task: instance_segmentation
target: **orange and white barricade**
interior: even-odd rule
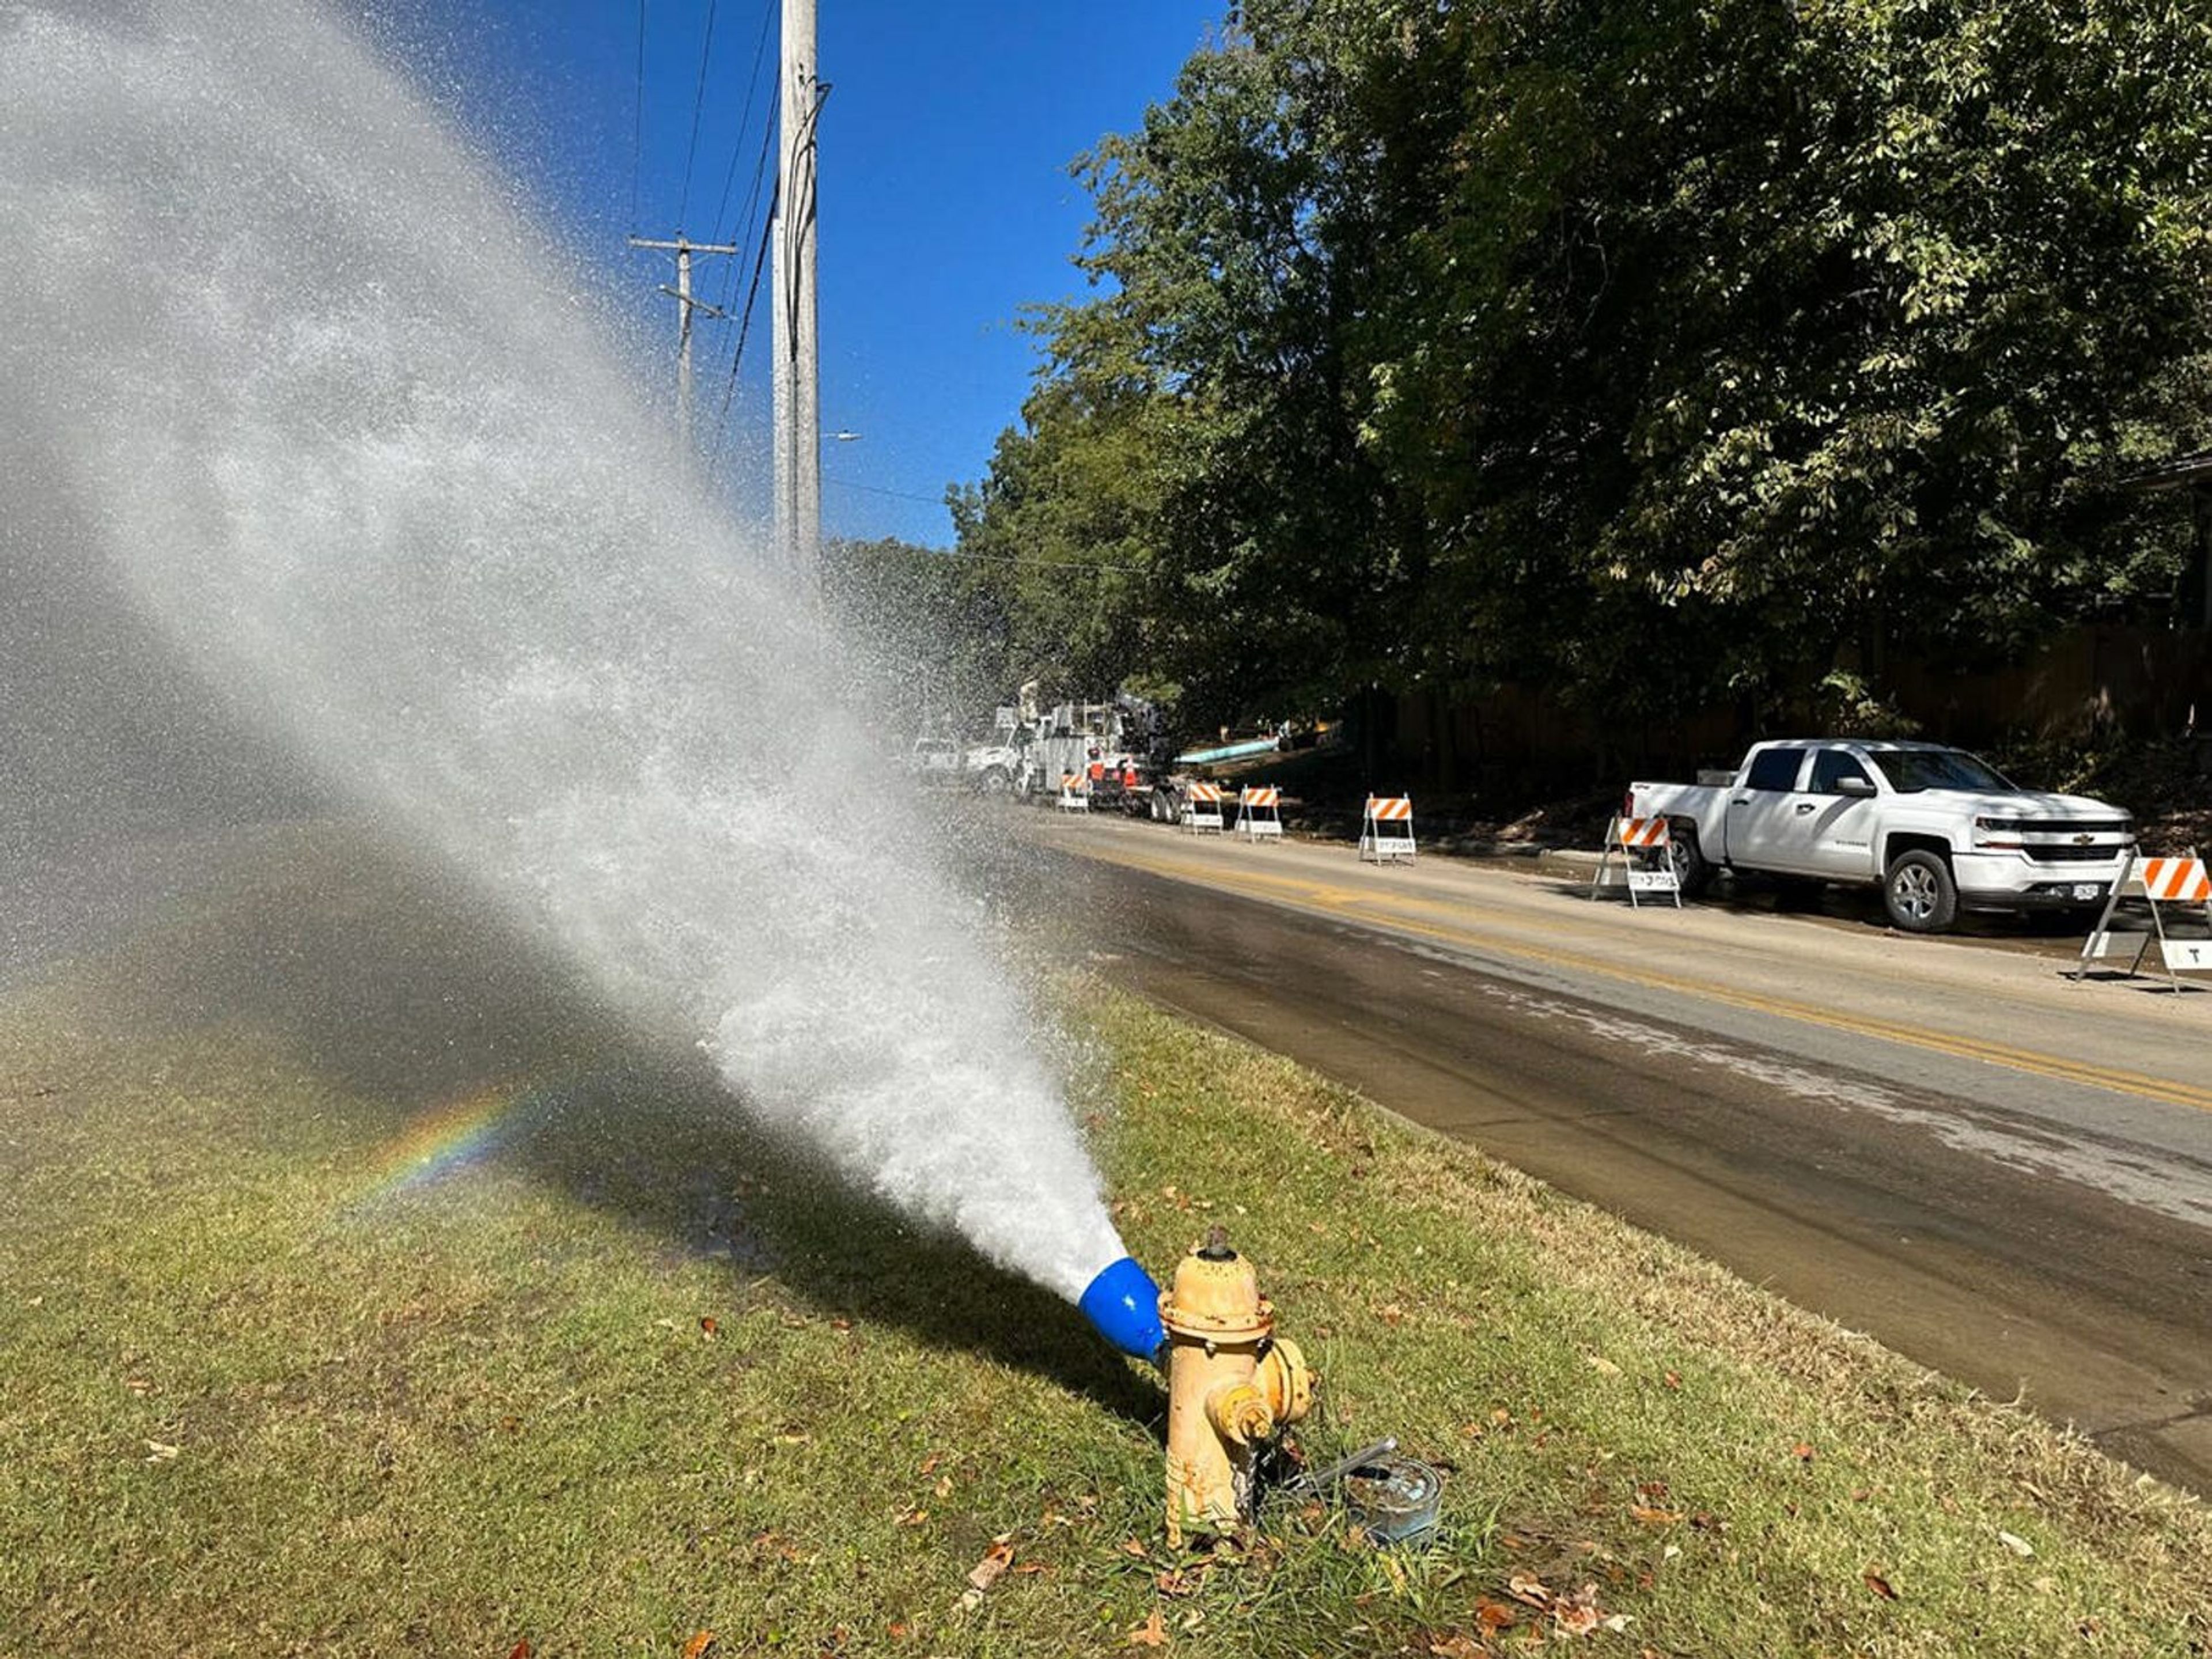
[[[2194,848],[2185,856],[2144,857],[2130,851],[2097,922],[2085,943],[2072,976],[2078,981],[2086,974],[2092,961],[2120,954],[2133,945],[2134,955],[2125,973],[2136,975],[2155,943],[2170,981],[2179,989],[2180,971],[2212,972],[2212,874]],[[2205,936],[2175,938],[2167,930],[2167,915],[2175,912],[2201,919]],[[2116,912],[2123,901],[2140,901],[2148,913],[2148,928],[2140,926],[2144,917],[2129,916],[2138,926],[2114,926]]]
[[[1681,906],[1679,872],[1674,860],[1668,822],[1663,817],[1626,817],[1616,814],[1609,819],[1597,871],[1594,874],[1590,894],[1593,899],[1606,886],[1625,886],[1632,908],[1639,908],[1641,892],[1670,893],[1676,908]],[[1613,869],[1616,857],[1620,860],[1618,872]]]
[[[1193,833],[1223,830],[1222,790],[1218,785],[1194,781],[1188,787],[1183,815],[1184,828]]]
[[[1370,796],[1365,800],[1358,846],[1359,858],[1381,864],[1399,860],[1413,861],[1416,854],[1410,799]]]
[[[1059,811],[1072,812],[1088,812],[1090,805],[1088,787],[1080,774],[1063,772],[1060,776],[1060,786],[1056,804]]]
[[[1237,828],[1249,842],[1267,837],[1280,837],[1284,832],[1279,813],[1280,792],[1279,787],[1246,786],[1240,793]]]

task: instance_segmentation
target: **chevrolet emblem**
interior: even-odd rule
[[[2085,846],[2092,844],[2094,837],[2090,833],[2077,834],[2074,838],[2075,844],[2078,846]]]

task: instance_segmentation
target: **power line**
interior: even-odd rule
[[[769,234],[764,226],[773,223],[774,204],[780,195],[781,179],[769,194],[768,219],[763,222],[756,211],[763,205],[763,187],[767,179],[767,166],[779,135],[774,117],[764,112],[766,118],[762,143],[741,219],[746,228],[744,236],[732,238],[741,242],[750,240],[754,226],[763,225],[763,235]],[[734,298],[734,271],[730,292],[726,297],[726,309]]]
[[[940,495],[933,496],[861,483],[856,481],[825,474],[826,481],[836,483],[844,488],[877,495],[942,506],[945,499]]]
[[[771,192],[769,220],[762,225],[760,240],[724,396],[717,418],[716,433],[712,452],[714,460],[719,462],[727,429],[727,418],[737,384],[755,305],[771,242],[776,192]],[[769,129],[769,137],[774,137],[774,128]]]
[[[701,116],[703,106],[703,94],[708,71],[718,0],[709,0],[697,86],[695,96],[695,107],[678,221],[679,234],[688,211],[688,197],[696,155]]]
[[[751,112],[757,98],[765,50],[776,14],[775,0],[769,0],[763,9],[763,18],[744,106],[731,149],[730,160],[712,228],[719,234],[726,213],[738,163],[742,153],[744,137],[750,129]]]
[[[638,225],[639,179],[641,158],[641,131],[645,53],[646,0],[639,0],[636,59],[636,83],[633,142],[633,166],[628,230],[634,234]]]

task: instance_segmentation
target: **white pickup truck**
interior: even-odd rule
[[[1930,744],[1816,738],[1768,741],[1753,746],[1736,774],[1701,774],[1698,785],[1632,782],[1623,802],[1624,817],[1667,818],[1675,868],[1686,890],[1695,890],[1717,869],[1881,888],[1888,916],[1902,930],[1930,933],[1949,928],[1960,908],[2002,910],[2094,906],[2103,902],[2136,837],[2130,813],[2091,799],[2021,790],[1978,758],[1962,750]]]

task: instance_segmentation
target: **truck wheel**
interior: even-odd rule
[[[1673,823],[1669,829],[1668,856],[1680,891],[1684,896],[1696,896],[1710,884],[1713,868],[1703,857],[1694,826],[1686,823]]]
[[[1006,771],[1001,767],[993,766],[984,769],[976,781],[975,787],[978,793],[988,797],[1000,797],[1010,792],[1012,781]]]
[[[1926,934],[1948,931],[1956,918],[1958,902],[1955,882],[1947,860],[1936,853],[1917,848],[1900,854],[1889,864],[1883,884],[1884,906],[1892,922],[1904,931]]]

